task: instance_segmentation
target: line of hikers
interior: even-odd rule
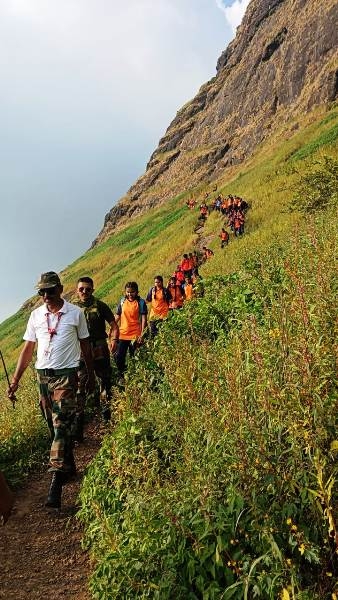
[[[59,510],[63,485],[77,472],[74,454],[74,442],[83,443],[85,409],[92,397],[100,408],[104,423],[110,422],[113,379],[112,356],[116,365],[118,376],[123,380],[126,368],[127,354],[134,356],[135,350],[142,344],[147,331],[152,337],[157,334],[159,325],[175,310],[180,308],[195,295],[203,295],[202,279],[198,272],[198,267],[203,257],[196,254],[194,260],[185,255],[165,287],[162,275],[157,275],[145,298],[140,297],[137,281],[126,282],[123,295],[118,304],[114,313],[106,303],[95,297],[93,279],[86,275],[78,278],[75,301],[69,302],[62,297],[63,287],[57,272],[51,271],[42,274],[37,285],[37,293],[43,301],[30,315],[23,338],[24,342],[16,367],[7,391],[8,397],[14,402],[23,374],[33,359],[37,345],[35,365],[39,394],[39,405],[49,431],[51,443],[48,470],[52,476],[45,506]],[[0,504],[2,520],[7,520],[10,509],[10,502],[7,509]]]
[[[240,211],[244,213],[248,210],[249,206],[248,202],[239,196],[234,196],[230,194],[226,197],[219,194],[212,200],[210,204],[207,204],[206,199],[199,205],[199,212],[200,218],[207,218],[210,212],[214,210],[220,212],[224,215],[230,217],[233,211]],[[193,197],[186,202],[187,207],[190,209],[196,208],[197,202]]]
[[[93,279],[86,274],[78,279],[75,300],[71,303],[62,298],[63,287],[57,274],[52,271],[42,274],[36,290],[44,303],[31,313],[24,336],[25,343],[20,355],[8,392],[8,397],[14,401],[21,377],[33,358],[37,343],[37,356],[35,364],[39,389],[39,404],[49,430],[51,441],[49,466],[52,476],[46,507],[60,508],[62,487],[69,476],[77,473],[73,451],[74,442],[83,442],[85,411],[91,397],[101,412],[104,423],[110,422],[113,380],[113,363],[116,367],[118,385],[123,385],[128,356],[133,357],[137,348],[142,345],[146,335],[153,337],[157,335],[160,325],[171,313],[182,308],[185,302],[204,295],[203,279],[199,273],[199,267],[214,255],[213,250],[203,245],[202,250],[184,254],[181,260],[165,284],[162,275],[156,275],[144,299],[140,296],[137,281],[126,282],[123,296],[118,303],[115,312],[104,302],[96,298]],[[200,216],[204,221],[212,210],[218,211],[228,219],[227,224],[236,236],[244,233],[245,214],[248,205],[242,198],[229,195],[226,199],[219,195],[211,202],[210,207],[206,204],[209,192],[199,208]],[[222,248],[229,243],[229,232],[223,226],[220,235]],[[190,201],[189,209],[197,204]]]
[[[117,383],[122,384],[127,365],[127,355],[133,357],[137,348],[142,345],[146,335],[153,337],[157,335],[160,325],[173,312],[182,308],[185,302],[204,295],[203,281],[198,268],[215,254],[210,248],[203,246],[202,252],[196,251],[185,254],[165,285],[162,274],[156,276],[144,299],[140,296],[137,281],[126,282],[123,296],[118,303],[115,312],[104,302],[96,298],[93,279],[86,275],[80,277],[77,282],[76,297],[72,303],[62,297],[63,288],[58,274],[53,271],[43,273],[36,287],[43,304],[31,312],[24,336],[24,345],[8,390],[8,397],[14,402],[21,377],[32,360],[37,346],[35,365],[39,390],[39,404],[49,430],[51,443],[49,467],[52,477],[46,503],[47,507],[60,508],[62,487],[76,471],[73,449],[75,442],[83,442],[85,409],[90,397],[94,397],[96,406],[101,408],[102,419],[106,423],[110,422],[113,379],[112,356],[117,370]],[[212,210],[224,210],[236,234],[236,214],[241,210],[233,204],[226,207],[219,203],[219,197],[212,204]],[[221,247],[228,243],[229,235],[222,227]],[[209,209],[205,203],[202,213],[209,214]]]

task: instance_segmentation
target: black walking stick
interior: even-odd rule
[[[0,349],[0,356],[3,366],[7,381],[9,387],[11,387],[11,386],[7,370],[3,356],[3,355]],[[15,394],[12,394],[10,397],[11,403],[12,401],[13,408],[15,408],[15,403],[17,399],[16,398]]]

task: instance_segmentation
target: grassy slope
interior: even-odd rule
[[[125,391],[115,393],[116,428],[107,437],[83,484],[81,517],[86,526],[86,542],[96,560],[90,585],[93,597],[101,600],[143,598],[186,600],[269,599],[325,600],[337,598],[338,560],[336,433],[337,421],[336,354],[336,274],[334,268],[337,234],[336,206],[330,206],[328,212],[305,219],[285,209],[292,198],[291,186],[311,166],[301,161],[311,156],[311,164],[324,153],[336,155],[336,116],[325,115],[293,139],[263,147],[248,169],[224,184],[224,191],[235,191],[253,200],[246,235],[220,253],[218,234],[221,219],[215,213],[209,217],[205,229],[216,256],[205,265],[205,298],[194,301],[167,321],[155,343],[146,345],[132,363]]]
[[[334,107],[327,113],[323,108],[307,115],[298,132],[299,124],[291,123],[284,129],[279,131],[266,143],[257,149],[256,154],[244,165],[233,167],[227,171],[224,180],[219,182],[218,189],[225,192],[241,194],[251,202],[253,208],[248,214],[247,235],[229,246],[225,257],[224,253],[217,251],[214,260],[206,265],[201,272],[205,276],[221,273],[227,274],[238,269],[247,256],[258,249],[268,246],[273,238],[283,246],[297,217],[285,211],[285,207],[292,195],[291,185],[299,175],[294,171],[295,165],[302,171],[303,163],[297,154],[302,149],[303,154],[316,152],[323,148],[330,153],[335,154],[334,140],[337,135],[338,110]],[[165,276],[169,276],[183,253],[192,250],[197,239],[193,231],[198,213],[186,210],[185,200],[193,194],[189,189],[160,208],[152,210],[132,221],[130,225],[110,237],[101,245],[87,252],[64,270],[62,276],[65,292],[71,293],[79,276],[85,273],[94,277],[97,295],[114,307],[121,295],[125,282],[129,280],[138,280],[141,294],[145,294],[156,273],[161,273]],[[6,360],[9,373],[13,370],[21,347],[23,334],[30,309],[22,309],[0,325],[1,349]],[[21,402],[14,417],[10,406],[5,402],[0,417],[0,441],[7,438],[11,430],[21,428],[21,418],[26,420],[25,410],[21,416]],[[218,234],[221,226],[220,218],[212,214],[206,225],[204,233],[213,249],[217,249],[219,244]],[[195,197],[202,199],[205,191],[211,187],[202,182]],[[1,369],[0,386],[5,387],[4,375]],[[31,373],[27,377],[27,385],[32,377]],[[34,387],[29,395],[35,397]]]
[[[227,170],[224,179],[219,181],[218,190],[227,193],[238,193],[252,202],[252,210],[249,215],[247,230],[251,235],[230,247],[227,253],[227,265],[221,262],[222,252],[204,274],[228,272],[239,267],[244,256],[252,249],[265,246],[278,235],[283,242],[294,218],[283,211],[292,194],[291,186],[299,175],[292,168],[295,163],[299,166],[299,173],[303,168],[300,159],[323,148],[334,156],[337,137],[338,110],[334,107],[330,112],[320,109],[307,115],[298,132],[299,123],[291,123],[258,148],[254,156],[243,164]],[[64,270],[62,278],[66,294],[74,289],[78,277],[84,273],[94,276],[97,296],[114,306],[120,297],[125,282],[134,278],[138,281],[142,293],[146,292],[156,272],[162,272],[164,276],[170,275],[182,253],[193,249],[196,238],[193,232],[197,214],[186,210],[185,200],[195,193],[188,188],[159,209],[154,209],[132,220],[131,224],[113,235],[99,246],[87,252]],[[7,358],[9,367],[13,367],[21,341],[20,336],[24,329],[29,310],[21,310],[0,325],[0,336],[3,352]],[[205,235],[215,239],[210,247],[217,247],[220,220],[210,219],[205,230]],[[203,199],[204,191],[213,187],[202,183],[196,194],[197,199]]]
[[[294,129],[294,124],[279,132],[267,143],[261,146],[253,157],[246,164],[230,170],[223,181],[219,181],[218,189],[225,192],[238,193],[251,201],[252,208],[248,214],[247,233],[242,239],[232,241],[225,253],[220,251],[218,234],[221,226],[220,218],[213,214],[207,221],[204,232],[210,246],[215,249],[215,258],[201,269],[204,276],[227,275],[241,270],[244,264],[262,257],[265,253],[264,263],[267,274],[275,258],[284,253],[290,243],[297,246],[299,261],[303,251],[301,245],[293,233],[300,229],[301,222],[299,215],[285,210],[292,196],[292,185],[306,168],[304,158],[325,151],[328,155],[336,156],[337,123],[338,119],[336,108],[328,112],[318,110],[309,114],[299,130]],[[142,295],[146,291],[156,273],[170,274],[183,252],[192,250],[196,239],[193,229],[196,222],[197,213],[188,211],[185,206],[185,198],[191,195],[191,191],[169,201],[162,209],[155,209],[133,220],[130,225],[109,238],[100,246],[91,250],[64,270],[63,277],[66,293],[72,290],[79,275],[85,273],[94,276],[98,296],[114,306],[121,294],[125,282],[132,279],[139,282]],[[0,465],[8,474],[13,481],[35,461],[36,439],[40,440],[42,448],[44,436],[40,418],[35,406],[35,388],[33,371],[29,370],[24,380],[19,399],[17,410],[13,412],[8,402],[3,404],[0,416]],[[216,348],[209,344],[199,345],[197,355],[190,340],[184,341],[185,335],[181,335],[179,346],[180,355],[171,352],[169,364],[172,364],[172,373],[176,378],[179,371],[179,359],[191,353],[197,366],[202,353],[206,361],[202,367],[209,374],[211,369],[216,376],[212,384],[216,392],[224,374],[216,367],[221,345]],[[0,326],[1,347],[10,368],[14,366],[19,351],[20,339],[29,312],[22,310]],[[200,495],[201,491],[200,484],[207,485],[204,474],[199,482],[197,474],[187,472],[190,461],[186,460],[183,465],[179,460],[175,468],[182,471],[182,480],[178,479],[181,490],[188,497],[192,490]],[[144,402],[143,391],[151,395],[151,389],[147,389],[146,380],[154,368],[153,378],[156,383],[156,367],[146,362],[144,366],[140,365],[137,380],[131,384],[129,393],[132,398],[139,398],[140,403]],[[176,597],[186,597],[185,583],[175,581],[175,570],[179,565],[174,560],[171,566],[161,564],[161,568],[169,569],[167,576],[174,586]],[[238,403],[231,408],[239,411],[239,419],[243,419],[244,409],[239,400],[248,382],[246,375],[232,383]],[[176,388],[166,387],[166,394],[182,397],[184,403],[195,397],[196,391],[192,388],[180,387],[179,380]],[[277,332],[271,336],[265,336],[264,342],[267,352],[281,326],[281,316],[275,306],[276,312],[269,325],[269,331]],[[193,457],[194,436],[198,435],[201,424],[198,419],[190,410],[183,417],[184,422],[189,418],[197,420],[196,427],[190,430],[191,439],[184,452],[189,460],[189,452]],[[191,571],[191,579],[197,598],[202,597],[199,585],[203,587],[203,582],[198,583],[196,554],[192,553],[190,567],[183,568]],[[329,237],[321,239],[322,257],[328,273],[330,266],[329,246],[332,242],[332,231]],[[243,318],[243,324],[247,316],[246,312],[241,313],[241,302],[245,302],[245,282],[240,287],[242,300],[238,299],[236,290],[233,300]],[[234,365],[241,355],[241,343],[245,342],[245,336],[242,342],[235,340],[232,349]],[[261,539],[257,529],[251,533],[255,538],[255,543],[262,552],[268,552]],[[152,419],[161,410],[165,421],[166,411],[162,405],[159,409],[158,398],[154,400]],[[282,422],[277,418],[271,430],[267,427],[268,435],[277,435]],[[106,541],[104,537],[98,542],[104,557],[103,567],[108,569],[106,561]],[[215,423],[210,422],[210,441],[216,435],[222,435]],[[124,417],[130,410],[125,398],[120,398],[121,413]],[[236,582],[234,564],[228,573],[226,583]],[[252,364],[249,378],[256,379],[259,372],[257,364]],[[247,328],[245,324],[244,330],[246,336],[259,336],[261,332]],[[256,389],[254,396],[259,400],[261,413],[264,414],[264,402]],[[167,369],[161,358],[165,352],[163,347],[157,359],[162,370]],[[172,494],[168,499],[175,505],[175,496],[180,490],[173,485]],[[217,301],[217,295],[213,296],[213,285],[210,286],[210,307]],[[186,435],[188,430],[172,427],[178,437]],[[300,386],[301,372],[295,372],[293,385]],[[91,493],[87,490],[84,503],[87,508],[91,505]],[[267,289],[274,284],[271,273],[265,277]],[[210,331],[220,315],[211,312],[214,320],[207,324]],[[162,431],[164,439],[166,422],[157,422],[158,431]],[[182,542],[183,536],[178,536],[176,543],[183,543],[184,552],[187,552],[186,540]],[[276,580],[280,590],[283,579],[279,571]],[[271,363],[264,366],[267,385],[267,372],[274,367]],[[310,555],[316,541],[312,539],[307,548]],[[243,440],[234,440],[234,447],[238,451]],[[291,506],[286,514],[293,518],[296,512]],[[268,523],[272,530],[276,525],[273,515]],[[169,527],[161,515],[159,527]],[[258,558],[248,552],[248,564]],[[209,395],[208,386],[211,382],[205,381],[199,391],[205,388]],[[204,418],[208,418],[208,411],[204,405],[201,409]],[[249,346],[254,355],[255,340],[251,339]],[[183,479],[190,482],[189,494],[183,483]],[[131,466],[137,473],[136,464],[140,457],[138,449],[136,462]],[[171,591],[166,597],[164,588],[159,597],[169,599]],[[105,454],[104,461],[109,476],[110,468]],[[201,199],[207,186],[202,186],[199,191]],[[130,429],[130,423],[123,421],[121,426]],[[297,463],[295,470],[295,482],[297,472],[302,467]],[[100,598],[108,597],[102,587]],[[301,299],[298,295],[298,309],[301,313]],[[101,529],[100,517],[94,527]],[[151,473],[149,471],[149,485],[153,484]],[[252,436],[253,448],[257,441],[256,437]],[[212,590],[205,597],[214,598]],[[107,440],[107,448],[111,448],[112,441]],[[287,577],[288,581],[292,581],[291,570]],[[258,306],[257,311],[258,318],[262,316]],[[224,538],[220,543],[220,548],[226,543]],[[249,477],[255,478],[258,474],[251,473]],[[97,557],[101,558],[100,551],[96,549]],[[234,502],[242,502],[236,495]],[[135,582],[135,571],[130,577]],[[116,592],[116,597],[133,597],[120,595]],[[94,579],[93,590],[97,584],[97,579]],[[295,418],[298,427],[302,427],[299,421]],[[297,321],[294,325],[296,331],[299,325]],[[201,321],[205,318],[202,308]],[[177,413],[176,418],[179,422],[181,416]],[[331,319],[332,315],[328,310],[327,316]],[[140,592],[138,597],[149,597],[144,595]],[[233,315],[234,323],[239,316]],[[201,456],[199,460],[204,461],[206,456]],[[135,475],[136,486],[140,483]],[[295,353],[300,352],[300,348],[296,347]],[[185,510],[182,497],[182,512]],[[141,527],[136,536],[136,542],[140,533]],[[293,397],[288,409],[290,413]],[[263,281],[257,277],[260,286]],[[223,356],[224,361],[228,360],[227,355]],[[222,565],[225,559],[218,559]],[[299,537],[298,546],[303,542]],[[289,556],[283,556],[283,560],[287,560]],[[288,432],[292,429],[290,421]],[[167,367],[169,376],[171,367]],[[241,464],[237,455],[237,464]],[[112,581],[107,578],[110,587]],[[310,284],[316,286],[315,280]],[[206,522],[202,519],[203,528]],[[307,417],[302,413],[304,421]],[[5,384],[3,380],[2,385],[4,390]],[[287,418],[285,413],[281,418]],[[251,457],[245,456],[245,461]],[[96,542],[92,539],[94,548]],[[188,326],[184,322],[182,327]],[[211,487],[215,483],[210,481]],[[212,510],[216,509],[213,503]],[[102,579],[99,565],[99,574]]]

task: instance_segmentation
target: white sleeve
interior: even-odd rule
[[[26,341],[35,342],[37,341],[36,332],[33,322],[33,314],[32,312],[29,318],[23,338]]]

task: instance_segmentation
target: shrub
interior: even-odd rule
[[[336,210],[338,197],[338,161],[328,156],[324,156],[315,160],[309,164],[307,172],[301,176],[295,187],[295,195],[291,206],[293,210],[299,210],[306,213],[328,208],[332,211]],[[330,220],[334,217],[328,214],[328,219]]]
[[[335,384],[334,313],[336,289],[333,282],[331,253],[334,233],[325,231],[325,218],[322,224],[309,224],[304,235],[294,231],[290,253],[271,252],[253,257],[237,275],[205,280],[205,295],[168,319],[157,338],[140,352],[130,366],[125,391],[116,395],[117,428],[105,441],[84,482],[80,515],[86,525],[85,543],[91,550],[96,563],[90,586],[93,597],[101,600],[134,598],[215,600],[251,598],[274,599],[280,598],[315,599],[329,598],[334,591],[333,573],[337,566],[337,502],[335,450],[337,392]]]

